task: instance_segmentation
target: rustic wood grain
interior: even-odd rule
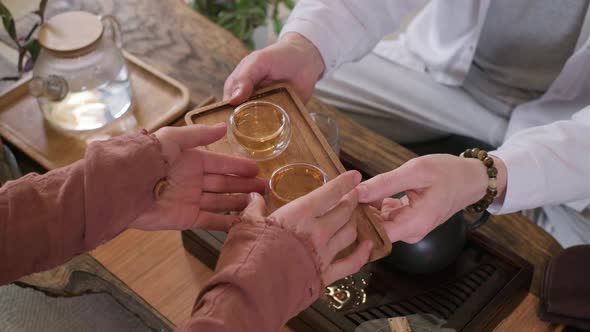
[[[534,268],[533,279],[530,290],[533,294],[539,296],[542,285],[543,277],[546,265],[552,257],[563,249],[556,241],[553,237],[535,225],[525,217],[519,214],[511,214],[502,216],[495,216],[485,225],[481,227],[478,231],[502,245],[510,249],[533,264]]]
[[[128,230],[107,244],[100,247],[93,251],[92,255],[109,270],[172,322],[176,327],[188,319],[198,293],[206,283],[213,273],[201,262],[185,250],[182,245],[180,232],[168,231],[145,232],[134,230]]]
[[[496,327],[495,331],[518,332],[518,331],[535,332],[558,332],[563,331],[563,326],[547,323],[542,321],[537,318],[537,311],[540,302],[538,297],[529,293],[516,310]]]
[[[412,330],[410,327],[408,319],[404,317],[398,317],[394,318],[389,318],[388,320],[389,328],[390,332],[412,332]]]
[[[125,49],[187,85],[191,92],[195,104],[212,94],[220,97],[224,80],[247,51],[239,40],[204,17],[197,14],[180,0],[157,1],[131,0],[118,1],[112,0],[103,1],[99,0],[54,0],[49,2],[47,13],[48,17],[60,12],[76,9],[88,11],[97,14],[113,14],[120,22],[122,27],[123,43]]]
[[[185,6],[181,0],[156,1],[134,0],[51,0],[49,4],[49,14],[72,9],[81,9],[101,14],[113,14],[122,22],[125,48],[165,73],[170,75],[188,86],[195,104],[212,95],[220,97],[224,81],[247,51],[237,39]],[[212,273],[207,268],[183,249],[179,232],[151,232],[127,231],[114,240],[94,251],[93,255],[112,272],[175,324],[188,318],[192,304],[197,292]],[[367,174],[373,175],[395,168],[415,155],[396,144],[368,130],[339,114],[333,109],[312,98],[308,106],[309,111],[325,113],[335,118],[341,127],[342,139],[342,158],[347,164],[364,169]],[[540,274],[546,262],[561,249],[556,242],[539,228],[518,216],[494,217],[481,231],[512,249],[535,265],[535,281],[530,290],[538,294]],[[535,309],[537,304],[535,295],[528,295],[532,300],[525,301],[497,330],[502,331],[552,331],[556,328],[536,320]]]

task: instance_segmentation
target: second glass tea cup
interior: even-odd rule
[[[318,167],[307,163],[292,163],[283,166],[275,170],[271,176],[269,181],[267,202],[269,203],[269,209],[272,211],[296,199],[309,193],[327,183],[328,177],[326,173]]]
[[[333,150],[337,156],[339,156],[340,150],[340,134],[338,125],[334,119],[326,115],[319,113],[314,113],[309,114],[312,120],[326,139],[328,143]]]
[[[229,120],[230,126],[229,135],[233,145],[237,148],[240,153],[255,160],[261,161],[274,158],[281,154],[288,146],[291,138],[291,123],[288,114],[283,108],[276,104],[266,101],[252,101],[243,104],[235,108],[231,115]]]

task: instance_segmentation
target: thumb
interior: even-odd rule
[[[249,203],[247,207],[243,211],[241,215],[243,219],[257,221],[262,220],[266,217],[267,213],[266,204],[263,198],[260,194],[254,192],[249,195]]]
[[[421,189],[425,187],[427,183],[426,181],[427,177],[423,172],[419,172],[420,168],[416,167],[416,162],[410,161],[389,172],[378,175],[360,184],[357,188],[359,195],[359,203],[370,203],[381,200],[404,191]]]
[[[254,90],[267,76],[270,70],[271,63],[270,61],[269,54],[264,50],[253,52],[245,58],[242,61],[234,71],[228,78],[224,86],[224,100],[229,101],[229,104],[236,105],[245,101],[248,99]]]

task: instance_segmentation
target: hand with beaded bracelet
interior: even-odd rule
[[[446,154],[435,154],[418,157],[389,172],[376,176],[358,186],[359,202],[370,203],[380,209],[380,215],[384,222],[384,227],[392,242],[401,241],[415,243],[419,241],[432,230],[458,212],[464,209],[469,211],[480,212],[486,209],[495,200],[502,200],[506,185],[506,168],[502,160],[488,155],[486,151],[474,149],[462,153],[463,157]],[[405,193],[399,200],[390,196]]]
[[[488,184],[485,195],[477,202],[467,207],[466,210],[470,212],[480,213],[487,209],[492,203],[497,195],[497,169],[494,165],[494,161],[492,157],[487,155],[487,151],[476,148],[465,150],[461,155],[462,157],[480,159],[486,168],[486,172],[488,176]]]

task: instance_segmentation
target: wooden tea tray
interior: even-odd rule
[[[285,151],[274,159],[258,162],[261,177],[268,180],[271,174],[279,167],[290,163],[301,162],[312,164],[323,169],[331,180],[346,171],[319,130],[311,119],[305,107],[288,86],[284,84],[279,84],[256,92],[249,100],[263,100],[278,104],[287,112],[291,121],[292,131],[291,141]],[[391,244],[383,228],[373,219],[367,206],[361,205],[355,211],[353,215],[357,223],[357,241],[362,241],[368,239],[372,240],[374,244],[370,259],[375,260],[383,257],[389,254],[391,250]],[[187,113],[185,117],[187,124],[213,124],[223,122],[228,123],[230,115],[235,107],[225,102],[219,102],[211,105],[199,108]],[[234,150],[227,136],[221,140],[206,147],[212,151],[235,154]]]
[[[170,123],[181,116],[185,112],[189,102],[189,93],[187,88],[177,81],[159,72],[131,54],[124,52],[130,74],[133,92],[132,111],[105,128],[82,134],[66,134],[55,129],[45,121],[41,110],[35,98],[29,94],[28,85],[31,75],[24,79],[11,89],[0,95],[0,135],[13,144],[45,168],[50,170],[67,165],[83,157],[86,143],[94,139],[100,139],[127,132],[131,132],[144,128],[151,132]]]
[[[306,331],[328,332],[339,331],[354,332],[361,323],[372,320],[423,313],[432,314],[447,322],[444,326],[463,332],[482,332],[491,331],[518,306],[527,293],[531,282],[533,271],[532,265],[514,253],[500,246],[479,232],[473,232],[468,235],[468,240],[463,251],[455,262],[440,272],[424,275],[412,275],[397,271],[384,261],[375,261],[365,266],[358,275],[367,276],[366,302],[358,306],[335,310],[322,300],[318,300],[307,309],[289,321],[288,325],[295,331]],[[225,238],[225,233],[217,231],[196,230],[183,232],[182,237],[185,248],[212,269],[214,268]]]

